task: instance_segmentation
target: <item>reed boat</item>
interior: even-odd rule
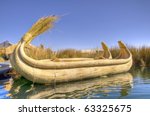
[[[106,44],[102,42],[102,46],[104,50],[103,56],[99,59],[89,58],[75,58],[59,59],[56,61],[51,59],[45,60],[36,60],[26,55],[25,50],[25,46],[31,42],[35,37],[44,32],[52,26],[54,22],[57,18],[56,16],[48,16],[50,17],[46,17],[42,18],[35,23],[31,28],[21,39],[18,43],[13,53],[11,54],[10,61],[13,68],[24,77],[29,80],[35,83],[39,83],[50,84],[58,82],[64,82],[73,81],[91,78],[107,75],[120,73],[125,72],[126,72],[131,68],[132,64],[132,55],[129,50],[125,45],[124,43],[120,41],[118,42],[120,49],[120,53],[117,58],[113,59],[109,50],[109,49]]]

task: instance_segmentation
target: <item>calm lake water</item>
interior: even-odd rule
[[[0,98],[2,99],[7,98],[5,99],[13,98],[17,99],[22,98],[75,98],[88,99],[86,98],[93,99],[124,99],[122,98],[129,99],[150,99],[150,68],[136,68],[127,73],[124,73],[110,76],[97,78],[88,80],[84,80],[75,82],[73,82],[58,84],[56,83],[52,85],[48,85],[32,84],[34,83],[28,81],[22,77],[17,79],[14,79],[10,77],[6,78],[0,78]]]

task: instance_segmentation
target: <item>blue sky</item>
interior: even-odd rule
[[[33,23],[41,17],[51,15],[57,15],[61,17],[55,24],[54,28],[43,34],[35,39],[32,43],[35,45],[43,44],[47,47],[57,50],[58,49],[73,48],[80,49],[84,49],[95,48],[100,46],[100,42],[102,41],[106,42],[109,46],[113,46],[117,45],[117,41],[120,40],[130,45],[140,46],[141,45],[146,45],[150,46],[150,0],[0,0],[0,43],[6,40],[8,40],[13,43],[17,43],[25,32],[31,27]]]

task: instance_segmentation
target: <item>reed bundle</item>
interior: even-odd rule
[[[56,19],[57,21],[57,17],[55,16],[47,16],[49,17],[44,17],[38,20],[30,29],[22,38],[22,42],[23,41],[27,42],[25,43],[28,44],[37,36],[43,33],[48,30],[48,29],[53,27],[53,24]]]

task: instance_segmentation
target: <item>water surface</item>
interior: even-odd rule
[[[78,81],[74,82],[62,83],[61,84],[55,83],[52,85],[45,85],[35,84],[29,81],[22,77],[15,79],[10,77],[6,78],[0,78],[0,98],[13,98],[17,99],[24,98],[24,99],[29,98],[47,98],[45,99],[52,98],[69,98],[94,99],[124,99],[122,98],[129,99],[150,99],[150,68],[136,68],[129,71],[131,72],[119,74],[101,77],[96,78],[92,79]]]

